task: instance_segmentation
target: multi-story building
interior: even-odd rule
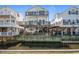
[[[21,28],[18,24],[17,21],[19,20],[18,16],[19,18],[19,14],[15,11],[12,9],[8,7],[3,7],[1,8],[0,9],[0,41],[3,40],[4,41],[14,39],[15,36],[19,35],[20,29]]]
[[[39,6],[33,6],[33,7],[29,9],[25,12],[25,16],[26,26],[28,27],[29,31],[34,31],[42,29],[42,27],[49,25],[50,23],[48,19],[49,14],[48,10],[43,8]]]
[[[72,7],[60,13],[57,13],[55,16],[55,18],[53,22],[52,23],[52,33],[53,35],[56,34],[60,35],[58,34],[65,35],[79,35],[79,8],[75,7]]]

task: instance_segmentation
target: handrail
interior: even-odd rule
[[[9,36],[18,35],[20,33],[16,32],[0,32],[0,36]]]

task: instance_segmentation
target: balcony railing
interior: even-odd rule
[[[9,26],[15,26],[17,24],[8,22],[3,22],[1,23],[0,21],[0,27],[9,27],[7,26],[11,27]]]
[[[0,36],[12,36],[19,35],[19,32],[0,32]]]
[[[10,15],[16,17],[16,13],[14,12],[9,13],[7,12],[2,12],[1,10],[0,15]]]

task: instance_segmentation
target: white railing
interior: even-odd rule
[[[0,15],[11,15],[15,17],[16,17],[16,13],[14,12],[9,13],[5,12],[1,13],[3,12],[0,12]]]
[[[12,36],[19,35],[19,32],[0,32],[0,36]]]
[[[15,26],[17,24],[8,22],[3,22],[1,23],[0,21],[0,27],[4,27],[11,26]]]
[[[60,25],[60,27],[79,27],[79,25]],[[58,24],[58,26],[59,26],[59,25]]]

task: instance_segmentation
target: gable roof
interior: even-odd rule
[[[75,7],[71,7],[63,11],[64,12],[57,13],[57,16],[59,14],[63,14],[63,13],[73,9],[78,10],[79,10],[79,8],[78,8],[74,6]]]
[[[33,6],[33,7],[27,10],[26,12],[37,11],[48,11],[48,10],[39,6]]]
[[[9,14],[16,14],[14,15],[18,16],[18,13],[14,10],[13,9],[8,7],[9,6],[5,6],[1,8],[0,7],[0,12],[4,13],[2,12]]]

